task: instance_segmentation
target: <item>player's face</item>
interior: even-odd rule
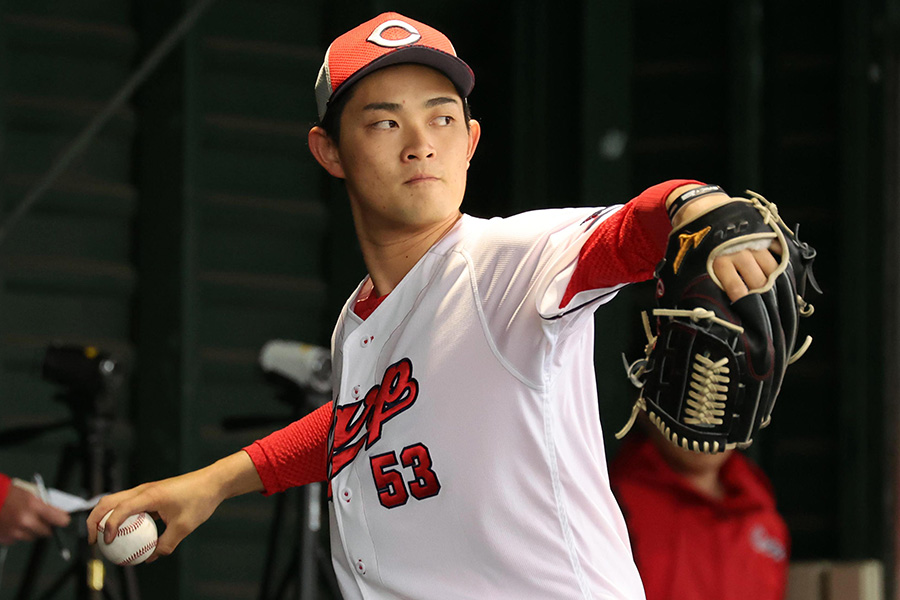
[[[467,129],[461,99],[451,82],[436,70],[418,65],[399,65],[382,69],[367,76],[359,82],[342,115],[340,143],[337,149],[340,171],[337,175],[344,177],[358,225],[370,233],[392,231],[405,232],[422,230],[456,221],[465,190],[467,170],[480,134],[478,122],[470,121],[471,129]]]

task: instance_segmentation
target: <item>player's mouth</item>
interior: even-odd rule
[[[439,178],[435,176],[427,174],[417,174],[403,183],[408,184],[417,184],[429,182],[434,182],[439,181]]]

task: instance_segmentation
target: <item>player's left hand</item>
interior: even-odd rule
[[[640,410],[646,411],[651,421],[668,439],[680,447],[699,452],[715,453],[751,444],[757,431],[768,424],[787,366],[801,357],[812,339],[799,340],[799,318],[813,314],[813,306],[804,299],[807,282],[818,292],[811,268],[816,252],[784,224],[775,205],[751,191],[745,199],[733,199],[722,193],[708,193],[688,199],[674,214],[674,229],[668,241],[665,256],[656,269],[657,308],[652,310],[653,323],[645,312],[644,324],[648,339],[644,358],[634,362],[627,371],[642,390],[624,434]]]
[[[717,257],[713,262],[713,269],[729,299],[733,302],[747,295],[750,290],[761,288],[766,284],[768,278],[777,268],[782,250],[776,240],[767,249],[755,250],[746,249],[730,254]],[[716,193],[702,196],[689,202],[677,212],[673,221],[673,230],[716,207],[734,200],[726,194]],[[671,194],[672,198],[687,190],[692,186],[685,186],[676,190]]]

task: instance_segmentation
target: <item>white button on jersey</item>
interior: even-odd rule
[[[357,563],[357,570],[360,574],[364,575],[366,572],[366,568],[365,564],[362,560],[358,560]]]
[[[344,502],[348,503],[351,501],[352,497],[352,493],[350,489],[346,488],[344,488],[341,492],[341,497]]]

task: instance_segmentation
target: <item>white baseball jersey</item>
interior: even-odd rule
[[[335,409],[329,460],[333,562],[345,600],[430,599],[516,600],[531,599],[644,599],[622,514],[610,490],[600,424],[593,360],[593,309],[614,295],[614,288],[580,292],[563,310],[559,306],[582,244],[605,215],[589,208],[534,211],[505,219],[484,220],[466,216],[425,255],[365,322],[351,311],[358,289],[344,308],[334,331]]]

